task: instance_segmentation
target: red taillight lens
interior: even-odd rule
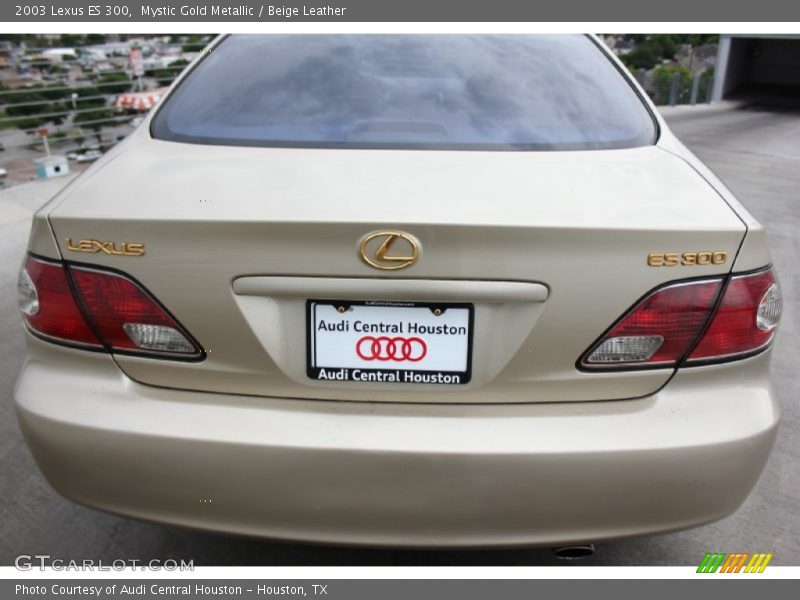
[[[72,278],[89,315],[107,344],[114,350],[158,352],[186,355],[199,355],[200,351],[170,315],[156,302],[152,296],[127,277],[118,274],[81,267],[70,267]]]
[[[725,290],[723,298],[708,329],[700,342],[691,353],[688,359],[690,363],[695,362],[731,358],[753,353],[767,346],[772,340],[781,315],[782,303],[780,287],[771,270],[732,277]]]
[[[20,275],[18,286],[21,310],[28,325],[36,333],[66,342],[93,346],[119,352],[166,356],[191,359],[201,358],[204,354],[191,337],[147,291],[128,277],[121,274],[86,267],[66,266],[29,257]],[[70,278],[75,291],[70,287]]]
[[[670,285],[654,291],[642,300],[630,311],[597,343],[582,357],[581,366],[588,369],[645,365],[650,366],[671,366],[681,359],[696,340],[708,320],[722,284],[722,278],[695,282],[687,282]]]
[[[86,321],[75,301],[64,267],[57,263],[52,263],[29,257],[26,261],[20,273],[18,284],[19,302],[25,321],[30,329],[37,334],[60,341],[99,348],[102,344]]]
[[[722,278],[672,284],[652,292],[632,309],[581,358],[580,367],[584,369],[671,367],[680,364],[699,364],[748,356],[768,347],[781,316],[781,292],[772,270],[763,270],[758,272],[731,277],[724,289],[722,298],[717,300],[723,284]]]

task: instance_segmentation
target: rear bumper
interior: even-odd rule
[[[611,402],[481,406],[348,403],[243,397],[170,390],[137,384],[123,375],[109,357],[58,348],[58,360],[48,360],[48,350],[33,353],[23,369],[15,393],[19,423],[42,472],[58,492],[78,502],[112,512],[153,521],[237,534],[319,542],[401,546],[470,546],[555,545],[669,531],[705,523],[729,515],[744,501],[765,465],[774,440],[780,411],[770,387],[768,353],[739,363],[681,371],[661,392],[643,399]]]

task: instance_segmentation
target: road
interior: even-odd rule
[[[785,304],[784,316],[774,355],[775,383],[785,411],[777,445],[757,488],[738,512],[723,521],[693,530],[648,538],[598,544],[595,556],[579,563],[583,565],[696,565],[707,550],[774,552],[773,565],[800,565],[800,472],[797,386],[800,382],[796,367],[800,350],[798,319],[800,312],[800,196],[800,110],[770,107],[739,110],[700,107],[669,109],[668,119],[676,132],[728,185],[768,230],[771,250],[784,287]],[[16,554],[46,553],[62,559],[192,559],[199,565],[561,565],[547,549],[483,551],[426,551],[351,549],[266,542],[199,533],[129,520],[77,506],[55,494],[42,479],[21,439],[13,413],[11,391],[23,358],[23,336],[17,313],[14,288],[32,211],[60,187],[62,181],[24,185],[0,192],[0,318],[0,544],[0,565],[12,564]]]

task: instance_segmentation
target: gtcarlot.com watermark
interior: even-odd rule
[[[72,571],[115,571],[138,570],[145,571],[149,570],[156,571],[194,571],[193,560],[175,559],[152,559],[148,560],[130,559],[115,559],[107,562],[101,559],[83,559],[79,560],[54,558],[46,554],[22,554],[15,557],[14,565],[16,569],[23,571],[37,570]]]

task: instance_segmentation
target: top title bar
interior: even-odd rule
[[[800,22],[800,3],[783,0],[760,0],[756,2],[726,2],[715,0],[561,0],[555,3],[538,0],[435,0],[315,0],[269,3],[257,0],[209,1],[162,0],[153,2],[138,0],[99,1],[95,0],[75,0],[17,1],[0,3],[0,16],[4,22],[259,22],[301,21],[334,22],[770,22]]]

